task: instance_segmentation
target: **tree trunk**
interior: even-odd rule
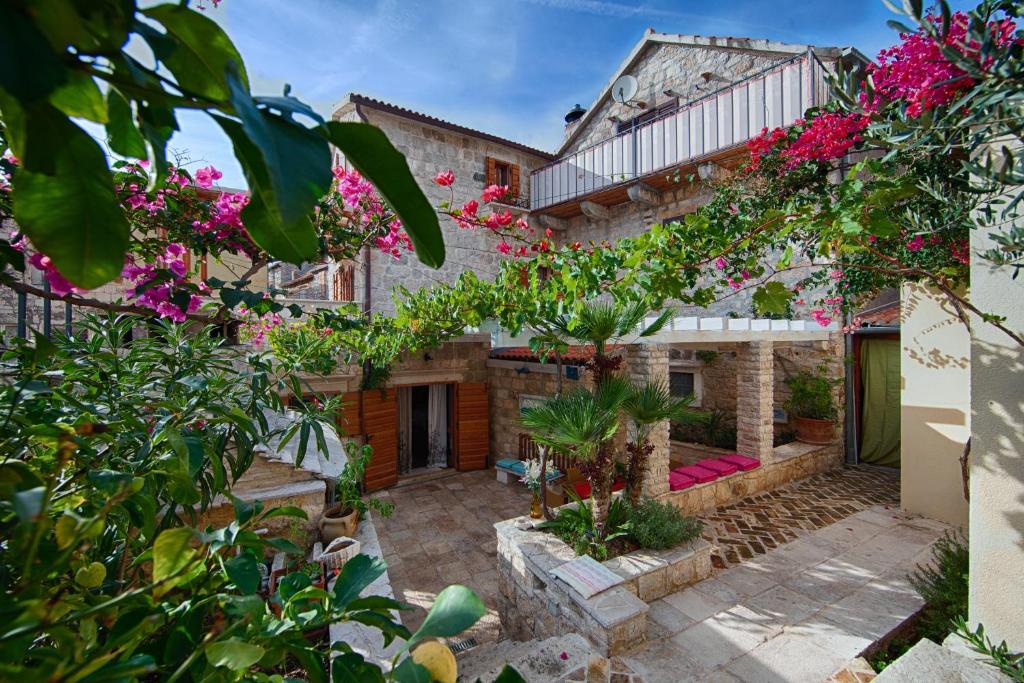
[[[629,457],[626,479],[626,495],[632,507],[639,506],[644,478],[648,467],[649,456],[654,448],[646,438],[639,447],[633,443],[628,443],[626,447]]]
[[[544,519],[549,521],[553,518],[547,503],[547,480],[546,476],[547,458],[548,447],[539,445],[538,449],[540,460],[540,480],[539,485],[540,491],[541,505]]]

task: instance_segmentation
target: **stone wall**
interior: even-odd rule
[[[529,197],[529,171],[547,162],[544,158],[504,145],[362,106],[362,111],[370,123],[381,128],[398,150],[406,157],[410,170],[432,205],[452,201],[449,188],[440,187],[431,181],[438,172],[450,169],[456,174],[454,206],[460,206],[469,199],[478,199],[485,185],[485,157],[492,157],[520,166],[520,196]],[[398,260],[370,249],[372,311],[390,313],[394,311],[392,291],[397,284],[414,291],[441,282],[453,282],[463,271],[471,271],[484,279],[494,279],[502,256],[496,250],[499,239],[488,230],[460,229],[450,220],[441,218],[446,254],[445,265],[436,270],[422,264],[410,252]],[[361,256],[356,262],[355,301],[364,302],[366,262]],[[335,113],[335,119],[359,120],[353,104],[346,104]],[[491,210],[489,206],[480,206],[481,213]]]
[[[557,391],[557,381],[553,364],[522,363],[518,367],[509,367],[505,363],[490,361],[487,368],[491,420],[490,424],[491,462],[504,458],[518,458],[519,436],[524,430],[520,422],[520,397],[525,396],[554,396]],[[578,387],[591,385],[588,374],[580,373],[578,380],[563,378],[564,391],[568,391]],[[519,371],[525,366],[530,372]]]

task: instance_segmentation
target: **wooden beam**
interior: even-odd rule
[[[652,207],[660,205],[661,201],[661,193],[651,186],[644,183],[637,183],[627,188],[627,193],[631,201],[640,204]]]
[[[545,214],[538,214],[538,220],[542,227],[548,228],[555,231],[564,231],[568,229],[568,220],[558,218]]]
[[[610,212],[607,206],[584,200],[580,202],[580,208],[584,215],[595,220],[606,220],[610,218]]]

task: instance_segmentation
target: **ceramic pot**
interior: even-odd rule
[[[329,542],[334,539],[342,536],[355,537],[358,529],[359,517],[358,512],[352,508],[342,509],[341,505],[334,505],[324,511],[318,524],[323,542]]]
[[[797,440],[806,443],[816,445],[826,445],[832,443],[835,437],[835,425],[834,421],[809,418],[794,416],[794,423]]]

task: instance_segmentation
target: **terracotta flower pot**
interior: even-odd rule
[[[835,437],[835,425],[834,421],[793,416],[797,440],[806,443],[816,445],[826,445],[832,443]]]
[[[343,510],[341,505],[334,505],[323,512],[319,523],[319,527],[323,541],[328,542],[342,536],[355,537],[358,529],[359,517],[358,512],[352,508],[347,508]]]

